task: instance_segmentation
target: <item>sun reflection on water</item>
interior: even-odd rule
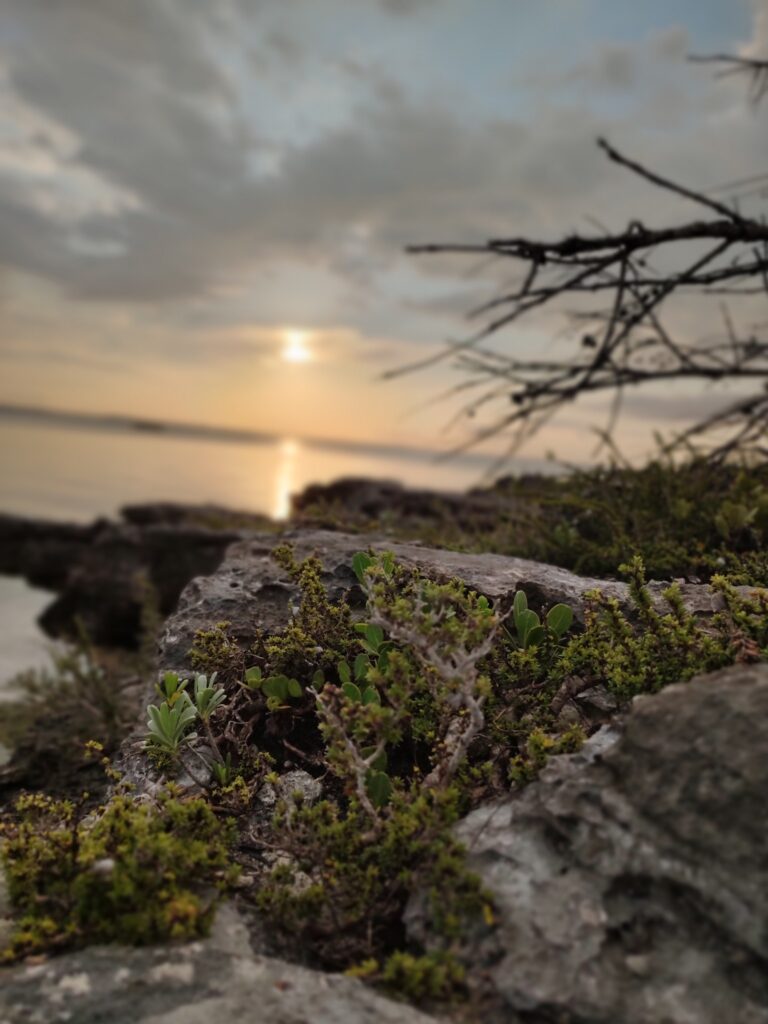
[[[286,520],[290,512],[290,503],[291,495],[296,491],[296,461],[301,448],[300,444],[296,441],[291,439],[285,439],[280,443],[277,470],[275,476],[275,482],[272,515],[276,520]]]

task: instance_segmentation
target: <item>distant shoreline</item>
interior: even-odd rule
[[[448,457],[486,467],[493,463],[495,457],[474,452],[467,452],[455,455],[426,448],[306,437],[295,435],[289,438],[284,435],[259,431],[153,419],[117,414],[82,413],[31,406],[0,403],[0,418],[96,431],[108,431],[129,432],[191,440],[200,440],[224,443],[271,445],[290,440],[309,448],[348,453],[356,453],[424,461],[438,461]],[[515,460],[519,467],[540,472],[547,472],[545,460],[523,459]]]

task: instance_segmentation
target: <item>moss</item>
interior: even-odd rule
[[[91,778],[82,756],[83,745],[90,740],[97,740],[109,751],[114,751],[127,731],[137,711],[142,665],[133,657],[95,649],[82,630],[76,643],[51,652],[49,666],[20,673],[8,686],[18,696],[4,704],[0,722],[0,742],[13,751],[12,768],[26,789],[41,787],[61,793],[79,792],[88,776],[87,785],[98,785],[100,777]]]
[[[230,623],[226,621],[220,621],[208,630],[199,630],[195,633],[193,645],[189,652],[190,663],[195,670],[209,675],[215,672],[222,681],[232,681],[241,677],[244,665],[244,654],[228,630]]]
[[[2,863],[16,920],[10,944],[3,956],[6,960],[54,948],[115,941],[142,944],[171,939],[187,939],[207,933],[219,895],[235,875],[229,853],[234,830],[217,818],[204,799],[181,800],[168,790],[153,804],[138,801],[126,793],[115,795],[101,810],[84,817],[78,805],[39,794],[23,797],[15,805],[15,819],[3,824]]]
[[[640,554],[652,579],[692,576],[708,581],[714,574],[725,574],[735,583],[765,585],[768,581],[768,466],[717,466],[698,459],[678,466],[663,458],[636,469],[613,465],[555,476],[504,478],[485,491],[474,491],[462,505],[439,501],[396,504],[385,513],[359,514],[351,520],[342,507],[324,506],[320,500],[312,510],[302,510],[302,521],[333,522],[337,529],[386,530],[390,535],[459,550],[493,552],[542,560],[588,575],[603,576],[615,574],[616,567],[634,554]]]
[[[281,547],[275,556],[301,587],[301,599],[291,622],[279,634],[260,638],[245,656],[221,626],[201,636],[195,648],[207,669],[227,672],[227,705],[210,721],[218,745],[244,779],[249,756],[260,760],[251,775],[257,785],[271,767],[276,781],[287,762],[300,763],[325,779],[325,799],[312,807],[297,800],[280,803],[272,822],[249,823],[248,848],[262,848],[277,864],[263,873],[250,895],[268,922],[279,953],[290,956],[298,948],[322,968],[349,969],[416,1000],[445,999],[461,990],[465,980],[453,958],[469,920],[492,926],[493,909],[451,831],[456,820],[478,802],[533,779],[550,757],[577,750],[592,724],[575,722],[576,702],[562,713],[572,686],[605,686],[621,702],[708,669],[768,654],[768,595],[744,600],[725,576],[715,576],[711,584],[723,609],[703,623],[686,612],[677,585],[668,586],[661,609],[650,598],[641,557],[621,567],[629,582],[632,607],[628,612],[596,591],[588,597],[583,631],[557,631],[543,615],[534,642],[514,628],[500,628],[499,610],[459,581],[437,582],[395,563],[391,556],[356,555],[354,568],[363,579],[371,622],[354,624],[347,603],[328,599],[318,559],[296,561],[290,548]],[[461,751],[461,767],[444,776],[433,773],[471,716],[459,699],[468,674],[485,723]],[[402,912],[415,893],[422,899],[428,949],[415,948],[406,941]],[[238,816],[248,811],[254,787],[239,780],[215,794],[216,802]],[[296,681],[299,688],[290,698],[265,695],[263,684],[278,673]],[[251,658],[259,672],[243,674]],[[732,510],[726,523],[741,521]]]
[[[297,564],[290,545],[281,545],[274,549],[272,556],[290,575],[300,588],[301,596],[299,605],[285,629],[267,638],[264,643],[264,653],[269,666],[269,673],[309,680],[316,671],[334,671],[338,662],[347,658],[352,647],[359,650],[359,640],[354,630],[350,610],[345,601],[332,602],[329,598],[322,580],[322,564],[318,558],[310,557]]]
[[[574,753],[580,748],[586,738],[583,728],[578,725],[573,725],[558,735],[554,736],[548,734],[539,728],[532,728],[525,740],[524,752],[514,757],[510,762],[509,775],[510,782],[517,784],[529,782],[536,778],[551,756],[566,753]]]
[[[388,956],[382,965],[374,957],[348,969],[346,973],[351,976],[365,979],[378,985],[417,1004],[440,1002],[444,1004],[466,996],[465,981],[467,972],[460,962],[450,953],[441,951],[420,955],[398,950]]]
[[[281,807],[272,826],[272,834],[280,837],[280,847],[291,859],[277,867],[255,895],[259,907],[281,931],[287,949],[298,943],[313,950],[322,967],[345,968],[364,957],[381,957],[402,941],[402,914],[409,895],[417,888],[425,892],[432,933],[456,939],[464,920],[481,917],[489,901],[475,876],[467,870],[462,847],[453,839],[449,829],[458,816],[461,799],[456,788],[440,793],[414,789],[396,794],[384,817],[381,832],[372,836],[369,820],[353,800],[345,810],[327,799],[312,807]]]
[[[667,685],[730,664],[739,659],[740,652],[737,640],[741,636],[755,644],[757,656],[765,651],[768,608],[764,597],[747,603],[723,580],[714,582],[714,589],[727,592],[726,608],[709,623],[702,623],[685,610],[678,585],[674,584],[662,593],[669,610],[665,613],[656,610],[646,586],[642,560],[637,557],[622,569],[629,576],[631,593],[639,622],[633,626],[614,599],[607,599],[598,590],[587,596],[586,631],[567,646],[557,666],[557,677],[582,676],[603,683],[619,697],[626,698],[642,692],[655,692]]]

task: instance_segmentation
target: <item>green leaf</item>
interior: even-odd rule
[[[262,678],[262,672],[261,668],[257,666],[254,666],[247,669],[245,673],[245,681],[248,686],[254,688],[259,688]]]
[[[370,660],[365,653],[361,653],[355,658],[354,667],[354,673],[355,679],[359,681],[365,679],[371,666]]]
[[[389,577],[391,576],[394,570],[395,561],[394,554],[387,550],[380,555],[380,562],[385,575]]]
[[[522,646],[526,647],[527,637],[528,633],[540,623],[539,616],[531,610],[526,608],[520,614],[516,620],[519,640]]]
[[[513,605],[513,618],[516,626],[518,626],[520,617],[528,608],[526,595],[524,591],[519,590],[515,594]]]
[[[364,552],[358,552],[353,556],[352,563],[352,567],[359,582],[364,583],[365,574],[367,569],[373,564],[373,558]]]
[[[391,797],[392,791],[392,784],[388,775],[384,771],[374,770],[368,776],[366,783],[366,787],[371,800],[376,807],[383,807],[387,805]]]
[[[289,697],[298,698],[302,697],[303,691],[301,685],[295,678],[288,679],[287,689]]]
[[[361,697],[363,705],[368,705],[374,703],[381,704],[380,694],[376,688],[372,686],[367,686],[362,692]]]
[[[559,640],[570,628],[573,621],[573,612],[571,608],[564,604],[560,603],[551,608],[547,615],[546,621],[549,628],[556,636]]]
[[[345,696],[350,700],[359,703],[362,699],[362,695],[358,686],[354,682],[348,681],[343,683],[342,690]]]
[[[542,625],[535,625],[527,632],[524,645],[526,649],[537,646],[539,644],[543,641],[546,635],[546,631]]]
[[[262,691],[270,698],[275,698],[281,702],[286,700],[288,696],[288,685],[289,681],[287,677],[283,675],[270,676],[262,682]]]
[[[351,672],[349,664],[343,660],[338,662],[337,669],[341,683],[345,683],[351,680]]]
[[[324,673],[322,669],[317,669],[313,675],[312,680],[312,684],[313,688],[317,690],[322,689],[325,681]]]
[[[383,629],[380,626],[373,624],[367,626],[365,637],[368,642],[376,651],[384,639]]]

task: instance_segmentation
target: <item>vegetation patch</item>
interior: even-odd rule
[[[662,608],[652,601],[639,555],[621,567],[630,584],[630,610],[594,591],[587,599],[583,627],[566,605],[533,610],[521,591],[498,607],[459,580],[433,580],[383,554],[358,553],[352,563],[367,604],[359,622],[345,602],[328,599],[317,558],[297,562],[290,548],[280,546],[274,555],[300,586],[301,599],[282,632],[258,636],[249,650],[240,649],[222,623],[198,635],[191,655],[197,671],[189,678],[166,673],[148,710],[146,753],[169,786],[154,802],[139,802],[119,784],[111,800],[85,818],[76,805],[39,796],[23,798],[5,827],[3,859],[18,923],[8,956],[96,941],[144,942],[202,934],[218,899],[240,864],[251,880],[238,891],[268,922],[273,950],[327,969],[346,970],[418,1001],[451,1000],[473,990],[461,962],[466,928],[493,928],[493,901],[469,870],[451,827],[476,804],[530,782],[552,756],[575,751],[600,722],[581,704],[591,690],[620,710],[631,697],[736,661],[753,661],[768,655],[768,591],[744,598],[725,575],[713,575],[710,585],[720,609],[706,621],[688,613],[676,583],[665,589]],[[297,765],[322,785],[322,797],[285,787]],[[172,780],[184,772],[197,782],[200,797],[182,799]],[[414,900],[424,928],[409,936],[403,923],[405,908]],[[262,798],[271,786],[276,798],[269,812]]]
[[[357,513],[351,518],[347,509],[324,500],[320,490],[311,507],[301,507],[301,522],[346,529],[384,531],[397,538],[422,540],[431,545],[469,551],[489,551],[553,563],[585,575],[613,577],[617,567],[639,553],[652,579],[695,578],[707,582],[714,575],[726,575],[733,583],[763,586],[768,582],[768,468],[764,465],[724,465],[694,458],[682,465],[662,456],[641,468],[630,468],[618,463],[583,471],[570,469],[560,475],[504,478],[485,491],[474,491],[463,505],[441,501],[438,495],[422,503],[392,501],[391,507]]]
[[[1,955],[8,960],[47,950],[115,941],[141,945],[171,939],[187,939],[207,933],[217,900],[238,872],[231,855],[233,828],[218,819],[205,798],[181,799],[169,788],[153,802],[139,801],[126,792],[113,796],[106,805],[84,816],[82,806],[40,794],[25,795],[16,802],[14,815],[3,824],[1,855],[13,909],[17,916],[9,948]]]

